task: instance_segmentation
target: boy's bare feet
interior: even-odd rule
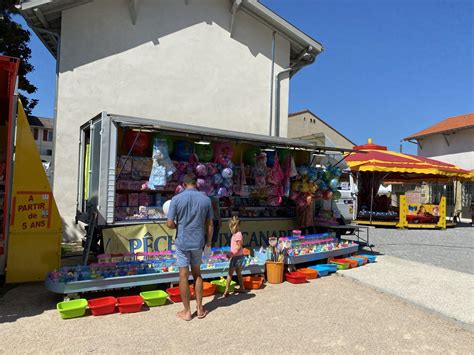
[[[181,318],[183,320],[187,321],[191,321],[192,317],[190,312],[185,310],[183,310],[176,313],[177,317]]]

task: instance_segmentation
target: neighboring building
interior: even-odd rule
[[[418,155],[435,159],[456,165],[467,170],[474,170],[474,112],[462,115],[448,118],[419,132],[411,135],[403,140],[417,144],[418,148],[417,153]],[[471,182],[462,184],[455,184],[452,192],[448,191],[448,199],[451,194],[451,199],[456,201],[455,209],[462,209],[462,217],[471,218],[470,207],[474,192],[474,184]]]
[[[288,137],[293,138],[300,138],[312,141],[320,145],[340,147],[341,148],[353,149],[356,144],[309,110],[304,110],[294,113],[290,113],[288,117]]]
[[[32,131],[33,137],[37,146],[39,154],[41,159],[47,175],[50,182],[52,181],[52,168],[53,142],[54,133],[53,130],[53,120],[49,118],[40,117],[36,116],[28,116],[28,120]]]
[[[57,117],[55,131],[56,141],[54,169],[55,175],[54,187],[55,197],[70,238],[80,237],[79,231],[74,225],[76,206],[78,144],[79,126],[102,111],[124,115],[135,116],[259,134],[287,135],[289,79],[301,68],[314,62],[315,58],[323,49],[319,43],[255,0],[185,0],[127,1],[105,0],[88,1],[80,0],[21,0],[21,14],[58,61]]]

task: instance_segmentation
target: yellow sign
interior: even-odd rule
[[[12,206],[8,240],[6,282],[12,283],[44,280],[46,273],[60,266],[62,228],[61,219],[45,172],[29,125],[22,104],[18,101],[18,110],[13,177]]]
[[[175,231],[167,228],[165,222],[109,228],[102,231],[105,253],[140,252],[170,250],[174,250]],[[241,226],[245,247],[255,247],[268,244],[268,238],[273,235],[280,236],[285,236],[290,235],[292,231],[296,226],[295,221],[291,219],[270,220],[260,220],[248,221],[242,220]],[[227,223],[223,221],[216,246],[226,246],[230,245],[231,234],[228,227]]]
[[[12,225],[11,231],[16,230],[26,231],[29,230],[48,230],[51,225],[52,193],[48,192],[43,192],[17,192],[15,197],[13,198],[11,219]]]

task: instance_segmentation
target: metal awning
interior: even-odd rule
[[[231,141],[261,145],[265,147],[274,148],[285,148],[315,152],[357,152],[356,150],[334,147],[321,146],[305,140],[271,136],[217,129],[166,121],[110,114],[104,112],[96,117],[107,115],[115,123],[123,127],[127,127],[145,130],[158,130],[188,136],[197,139],[213,141],[222,140],[222,139]]]

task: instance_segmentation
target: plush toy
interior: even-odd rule
[[[207,165],[202,164],[198,164],[196,167],[196,175],[200,177],[204,177],[208,174],[208,170],[206,166]]]
[[[168,154],[166,140],[154,139],[153,142],[153,155],[152,157],[153,161],[147,188],[154,190],[159,186],[166,186],[167,178],[172,176],[176,170],[175,166],[170,159]]]

